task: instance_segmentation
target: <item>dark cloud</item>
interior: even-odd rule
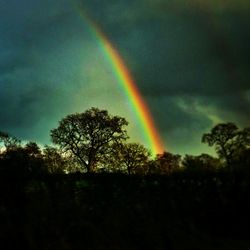
[[[145,95],[171,95],[187,93],[191,95],[221,95],[226,91],[232,93],[245,91],[248,87],[250,78],[248,73],[250,52],[248,44],[250,31],[249,18],[248,12],[243,9],[237,9],[237,7],[241,7],[243,3],[235,3],[231,2],[218,13],[211,10],[201,11],[197,10],[197,5],[201,5],[201,1],[193,1],[196,8],[185,8],[185,11],[178,11],[178,7],[170,9],[164,7],[165,13],[159,17],[155,14],[160,11],[159,6],[166,2],[168,7],[172,5],[170,1],[147,1],[145,2],[156,8],[154,12],[149,10],[142,1],[133,1],[133,8],[131,8],[131,2],[124,4],[123,0],[115,3],[122,11],[120,15],[111,15],[112,22],[105,19],[114,7],[99,1],[98,2],[102,7],[96,13],[95,8],[96,4],[94,0],[91,6],[87,5],[91,14],[107,32],[115,43],[129,64],[138,83]],[[231,11],[234,4],[237,11]],[[124,25],[128,20],[131,20],[128,26]],[[184,3],[179,1],[178,6]],[[220,5],[214,7],[221,9]]]
[[[148,0],[115,0],[109,1],[93,0],[89,1],[73,0],[52,1],[48,0],[11,0],[0,2],[0,130],[7,130],[26,139],[39,138],[43,142],[48,141],[48,132],[63,115],[74,110],[77,102],[88,106],[94,101],[102,100],[107,83],[101,86],[94,85],[93,81],[99,82],[103,80],[109,81],[110,73],[108,69],[96,72],[100,58],[96,56],[90,29],[79,15],[85,11],[91,19],[96,22],[120,52],[133,75],[155,118],[157,124],[169,149],[178,152],[189,152],[198,153],[201,149],[200,136],[218,121],[232,121],[246,127],[249,123],[249,114],[250,68],[249,56],[250,24],[249,5],[245,0],[236,1],[230,0],[222,6],[216,0],[207,2],[199,0],[186,1]],[[80,74],[82,68],[85,74]],[[86,101],[79,101],[85,97]],[[96,75],[94,81],[92,75]]]
[[[183,14],[173,13],[161,19],[151,19],[146,23],[136,23],[124,42],[117,40],[118,46],[129,63],[136,81],[154,113],[158,126],[165,136],[167,142],[174,146],[173,150],[182,151],[195,149],[189,145],[199,145],[201,135],[217,122],[232,121],[243,126],[248,126],[250,122],[248,114],[250,110],[249,101],[244,98],[244,94],[250,89],[250,64],[248,59],[250,55],[250,50],[248,45],[250,30],[249,14],[245,11],[220,13],[211,17],[210,15],[193,12]],[[175,99],[186,100],[186,105],[191,107],[194,100],[200,108],[200,112],[196,112],[192,108],[188,111],[179,106]],[[212,113],[208,115],[205,111],[201,112],[208,105]]]
[[[1,2],[0,15],[0,31],[1,35],[0,40],[0,88],[1,126],[5,125],[10,127],[16,123],[23,127],[23,122],[28,123],[32,124],[36,119],[35,111],[39,105],[39,110],[42,110],[44,105],[53,100],[63,98],[64,89],[59,86],[55,86],[55,82],[51,79],[51,75],[60,73],[56,71],[52,72],[52,62],[47,59],[49,54],[53,60],[57,60],[55,53],[59,54],[61,49],[67,41],[71,40],[76,30],[77,22],[72,19],[72,10],[67,9],[66,1],[57,2],[51,3],[51,1],[33,1],[26,0],[22,2],[15,0]],[[32,121],[27,121],[25,113],[30,115]],[[70,53],[66,49],[64,53]],[[57,69],[60,70],[59,65]],[[47,65],[48,69],[44,66]]]

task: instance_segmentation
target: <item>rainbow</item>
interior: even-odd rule
[[[162,153],[164,151],[164,147],[160,136],[158,132],[151,114],[148,107],[143,99],[137,86],[124,62],[122,58],[118,52],[109,40],[96,24],[90,19],[86,13],[78,8],[76,3],[74,3],[84,20],[88,22],[92,32],[95,37],[96,37],[101,49],[104,53],[112,65],[113,71],[123,89],[131,103],[134,108],[134,112],[138,118],[144,133],[144,137],[150,146],[151,152],[153,155]]]

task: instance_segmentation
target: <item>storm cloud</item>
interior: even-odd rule
[[[58,120],[68,113],[82,111],[91,106],[99,106],[121,115],[127,115],[131,126],[131,139],[140,140],[136,129],[137,125],[129,108],[129,103],[119,90],[106,59],[102,55],[87,23],[79,14],[84,12],[99,26],[119,51],[131,72],[153,115],[167,148],[175,153],[199,153],[207,149],[200,143],[201,135],[217,123],[231,121],[241,126],[248,126],[250,122],[249,114],[250,100],[250,50],[249,46],[250,36],[250,5],[245,1],[227,1],[224,5],[212,0],[208,2],[196,0],[189,1],[147,0],[92,1],[70,0],[57,1],[27,0],[21,2],[17,0],[0,1],[0,130],[8,131],[26,140],[37,140],[46,144],[49,140],[49,130],[55,126]]]

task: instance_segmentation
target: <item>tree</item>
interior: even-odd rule
[[[7,150],[14,149],[12,148],[20,147],[21,141],[15,137],[12,136],[5,132],[1,132],[0,130],[0,142],[2,142]]]
[[[38,175],[45,173],[45,165],[42,156],[41,151],[37,144],[33,142],[29,142],[24,146],[14,144],[10,144],[11,146],[8,145],[1,155],[1,158],[2,170],[5,174],[15,176],[19,178]]]
[[[64,151],[73,155],[87,172],[94,172],[103,155],[108,154],[111,149],[112,144],[115,142],[117,143],[125,140],[128,138],[126,130],[123,127],[129,124],[124,118],[117,116],[110,116],[106,110],[100,110],[97,108],[91,108],[83,113],[79,113],[68,115],[59,122],[58,128],[52,130],[51,133],[52,141],[60,146]]]
[[[34,142],[29,142],[25,145],[24,149],[29,156],[38,158],[42,158],[42,154],[41,150],[38,145]]]
[[[169,175],[170,174],[175,171],[179,169],[180,167],[181,156],[177,154],[173,154],[169,152],[163,152],[162,154],[158,154],[157,153],[156,158],[150,165],[150,173],[163,174]]]
[[[210,146],[215,146],[216,151],[220,158],[221,157],[225,161],[228,168],[231,168],[231,164],[233,160],[239,153],[247,148],[250,144],[250,128],[246,128],[242,130],[239,130],[237,126],[233,123],[221,123],[212,128],[211,132],[203,135],[202,140],[203,143],[207,143]]]
[[[65,162],[62,156],[59,152],[58,149],[50,146],[45,146],[45,147],[43,150],[43,156],[46,167],[48,172],[52,174],[61,173],[65,172],[64,171],[65,166]]]
[[[138,143],[121,143],[117,144],[114,144],[112,153],[109,155],[108,159],[105,159],[104,164],[106,164],[107,165],[109,170],[114,171],[123,172],[127,172],[130,176],[130,174],[141,173],[139,174],[144,174],[148,171],[146,169],[148,165],[150,154],[149,150],[147,149],[142,145]]]
[[[239,154],[237,154],[236,158],[235,156],[232,162],[232,167],[233,169],[243,171],[241,170],[247,171],[245,170],[250,171],[250,148],[246,148],[246,149],[240,151]]]
[[[43,157],[48,173],[52,174],[56,174],[69,173],[78,172],[81,170],[79,166],[79,164],[76,164],[76,160],[71,155],[63,154],[60,149],[50,146],[46,145],[44,149],[43,150]]]
[[[41,174],[46,173],[45,163],[43,157],[42,152],[39,146],[34,142],[29,142],[22,148],[24,157],[26,157],[26,165],[30,173],[34,175],[38,175]]]
[[[185,156],[182,162],[182,165],[188,170],[212,170],[217,169],[219,168],[221,164],[219,159],[213,157],[207,154],[202,154],[198,156],[186,155]]]

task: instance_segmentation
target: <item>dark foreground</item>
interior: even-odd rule
[[[103,249],[107,250],[118,249],[145,249],[218,250],[250,250],[250,175],[243,173],[179,173],[170,177],[156,176],[132,176],[108,174],[91,175],[73,175],[47,176],[23,179],[6,177],[1,176],[0,189],[0,249],[8,250],[13,249],[55,250],[78,249]]]

